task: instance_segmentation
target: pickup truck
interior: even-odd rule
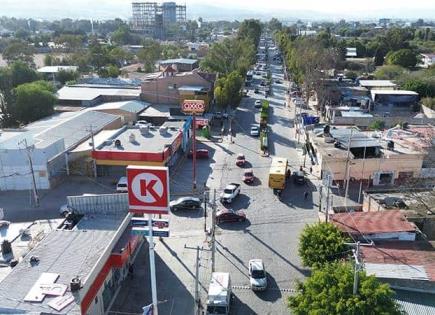
[[[224,190],[221,194],[220,197],[220,201],[223,203],[231,203],[240,193],[240,184],[234,183],[230,183],[232,184],[227,185]]]

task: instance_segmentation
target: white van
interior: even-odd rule
[[[207,315],[221,315],[223,314],[228,315],[230,311],[231,297],[232,296],[231,287],[230,274],[222,272],[213,272],[212,275],[208,293],[207,304]]]
[[[119,193],[127,193],[128,191],[128,186],[127,177],[121,177],[118,182],[116,187],[116,191]]]

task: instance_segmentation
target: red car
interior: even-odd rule
[[[229,222],[242,222],[246,220],[246,214],[241,210],[233,211],[235,210],[231,209],[221,208],[216,214],[216,222],[217,224]]]
[[[245,182],[247,184],[253,183],[254,181],[254,174],[252,169],[247,169],[244,173],[243,178],[243,182]]]
[[[209,151],[206,149],[197,149],[196,152],[196,158],[201,159],[208,159],[209,157]],[[188,152],[188,157],[191,158],[193,158],[193,152],[191,149],[189,153]]]
[[[245,162],[246,162],[244,154],[239,153],[237,156],[236,161],[236,165],[242,167],[240,166],[244,166]]]

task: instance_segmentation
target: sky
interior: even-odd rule
[[[421,17],[428,19],[435,19],[435,0],[365,0],[361,1],[343,0],[253,0],[183,0],[178,2],[187,4],[188,17],[193,19],[201,16],[206,19],[225,18],[231,19],[239,17],[244,18],[248,16],[267,19],[271,16],[292,19],[328,19],[337,20],[341,18],[350,18],[362,20],[383,17],[413,19]],[[102,19],[119,17],[127,20],[131,14],[131,0],[0,0],[0,15],[23,17],[43,18],[52,19],[68,17],[75,18],[89,18]]]

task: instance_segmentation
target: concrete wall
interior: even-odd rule
[[[331,124],[340,125],[355,125],[359,127],[367,127],[374,121],[378,119],[384,121],[387,128],[395,126],[401,122],[407,122],[410,124],[426,124],[430,123],[435,124],[435,118],[423,118],[401,117],[339,117],[335,116],[335,118],[329,121]]]
[[[421,171],[424,155],[408,155],[404,154],[385,158],[357,159],[350,160],[350,178],[354,178],[357,180],[366,179],[364,180],[373,179],[376,186],[376,178],[380,172],[394,172],[394,179],[398,178],[400,172],[413,172],[413,177],[419,177]],[[327,158],[319,157],[321,167],[323,172],[332,172],[332,176],[334,180],[339,181],[345,180],[346,172],[346,161],[342,159]]]
[[[142,84],[142,93],[141,98],[145,101],[156,104],[180,104],[180,96],[178,88],[184,85],[190,85],[203,86],[211,89],[211,83],[204,79],[199,75],[195,73],[186,75],[180,76],[176,76],[160,77],[156,80],[151,81],[147,81]]]
[[[422,110],[426,117],[431,118],[435,118],[435,110],[433,110],[423,105],[422,106]]]

